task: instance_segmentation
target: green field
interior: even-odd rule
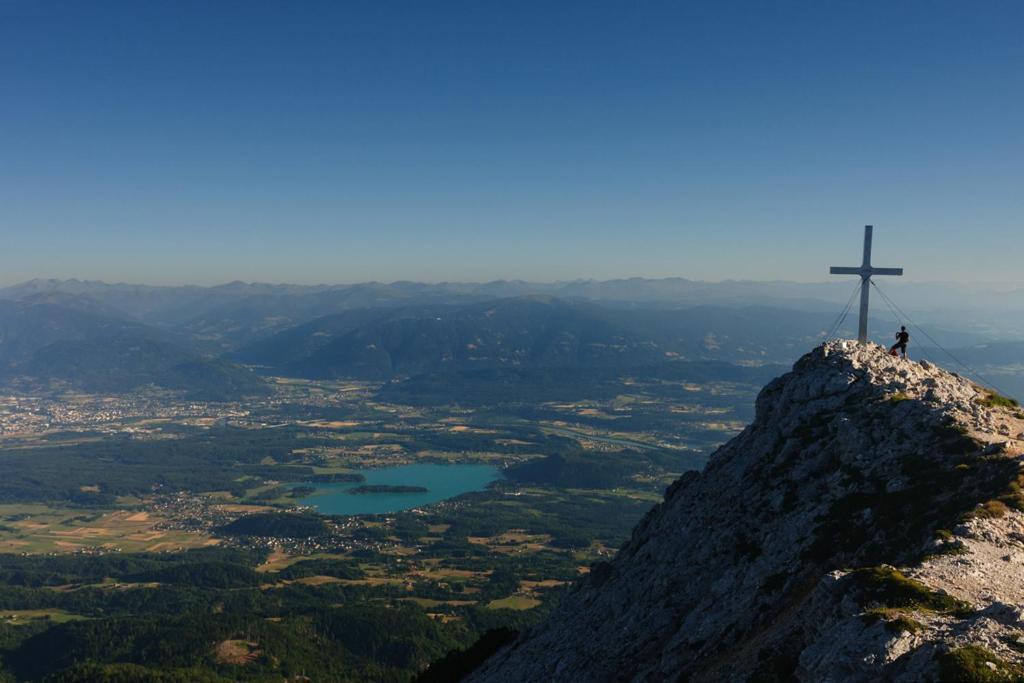
[[[487,606],[490,609],[528,610],[536,607],[540,605],[541,601],[537,599],[523,596],[512,596],[505,598],[491,601]]]
[[[26,626],[34,623],[43,622],[58,624],[84,619],[86,617],[69,613],[59,609],[41,609],[37,610],[0,610],[0,624],[15,626]]]
[[[0,553],[18,553],[43,554],[81,551],[87,549],[101,549],[109,551],[130,552],[181,550],[212,545],[217,542],[207,536],[179,531],[155,529],[160,518],[145,511],[117,509],[85,509],[43,504],[2,504],[0,508]]]

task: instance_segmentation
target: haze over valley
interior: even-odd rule
[[[864,2],[457,2],[0,0],[0,683],[720,683],[1024,682],[1024,134],[1024,4],[1012,0]]]
[[[0,572],[0,628],[9,642],[2,661],[16,679],[37,680],[49,675],[110,676],[128,671],[145,678],[158,671],[250,677],[317,671],[321,677],[407,677],[485,635],[518,632],[543,619],[577,577],[609,558],[671,481],[704,467],[710,454],[753,420],[755,395],[825,337],[854,335],[851,321],[836,325],[835,303],[810,294],[831,289],[776,283],[701,283],[636,279],[622,282],[358,285],[314,287],[233,283],[219,287],[156,287],[42,279],[0,290],[0,549],[6,559]],[[942,358],[948,353],[1018,391],[1024,343],[995,325],[936,326],[929,333],[943,348],[917,344],[911,352]],[[135,649],[182,641],[161,656],[120,656],[102,624],[120,624]],[[293,639],[312,627],[338,634],[327,649],[300,648]],[[40,656],[58,640],[69,645],[61,658]],[[205,642],[182,640],[200,623]],[[889,332],[884,319],[871,320],[880,339]]]
[[[16,677],[33,680],[50,674],[109,675],[130,663],[158,670],[259,674],[318,670],[323,677],[411,674],[495,628],[520,628],[541,619],[567,584],[616,547],[665,486],[684,471],[701,468],[711,450],[750,420],[756,390],[833,321],[825,312],[736,305],[674,306],[663,299],[601,301],[542,293],[525,284],[481,286],[374,285],[332,288],[232,285],[222,288],[156,288],[39,281],[3,290],[0,305],[0,449],[0,552],[7,553],[0,616],[12,639],[3,661]],[[136,648],[180,638],[200,621],[217,647],[195,646],[144,660],[118,658],[96,626],[113,618],[130,630]],[[317,653],[293,645],[312,619],[341,620],[348,635]],[[228,615],[194,616],[198,606],[242,599],[249,605]],[[43,660],[37,653],[56,637],[69,644],[66,657]],[[367,626],[398,620],[375,640],[351,640]],[[633,285],[656,291],[665,283],[636,281]],[[89,651],[93,669],[73,664]],[[77,558],[55,570],[53,557]],[[147,620],[164,614],[159,632]]]

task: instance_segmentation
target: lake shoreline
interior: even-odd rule
[[[303,505],[311,507],[320,514],[336,516],[351,516],[371,514],[390,514],[442,502],[467,493],[486,490],[495,482],[504,478],[501,468],[488,464],[453,464],[418,463],[351,471],[351,477],[345,481],[319,482],[298,482],[290,486],[312,486],[315,490],[302,498]]]

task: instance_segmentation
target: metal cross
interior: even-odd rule
[[[873,226],[866,225],[864,235],[863,261],[861,267],[830,267],[830,274],[859,275],[862,281],[861,286],[860,314],[858,336],[858,342],[865,343],[868,339],[868,318],[870,279],[874,275],[903,276],[903,268],[877,268],[871,266],[871,255]]]

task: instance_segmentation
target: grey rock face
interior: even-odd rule
[[[648,513],[612,562],[604,563],[578,582],[550,618],[495,655],[469,679],[475,681],[665,681],[782,680],[827,681],[920,680],[937,677],[937,655],[969,644],[981,645],[1010,664],[1023,659],[1008,643],[1024,630],[1024,514],[1003,504],[978,507],[1003,495],[1012,497],[1024,443],[1007,439],[995,425],[1006,424],[1016,435],[1024,426],[1015,411],[982,407],[984,389],[932,365],[893,358],[880,346],[838,341],[819,347],[796,363],[793,371],[767,385],[758,397],[756,419],[744,432],[718,450],[701,476],[688,475],[669,487],[664,501]],[[900,597],[909,585],[916,598]]]

